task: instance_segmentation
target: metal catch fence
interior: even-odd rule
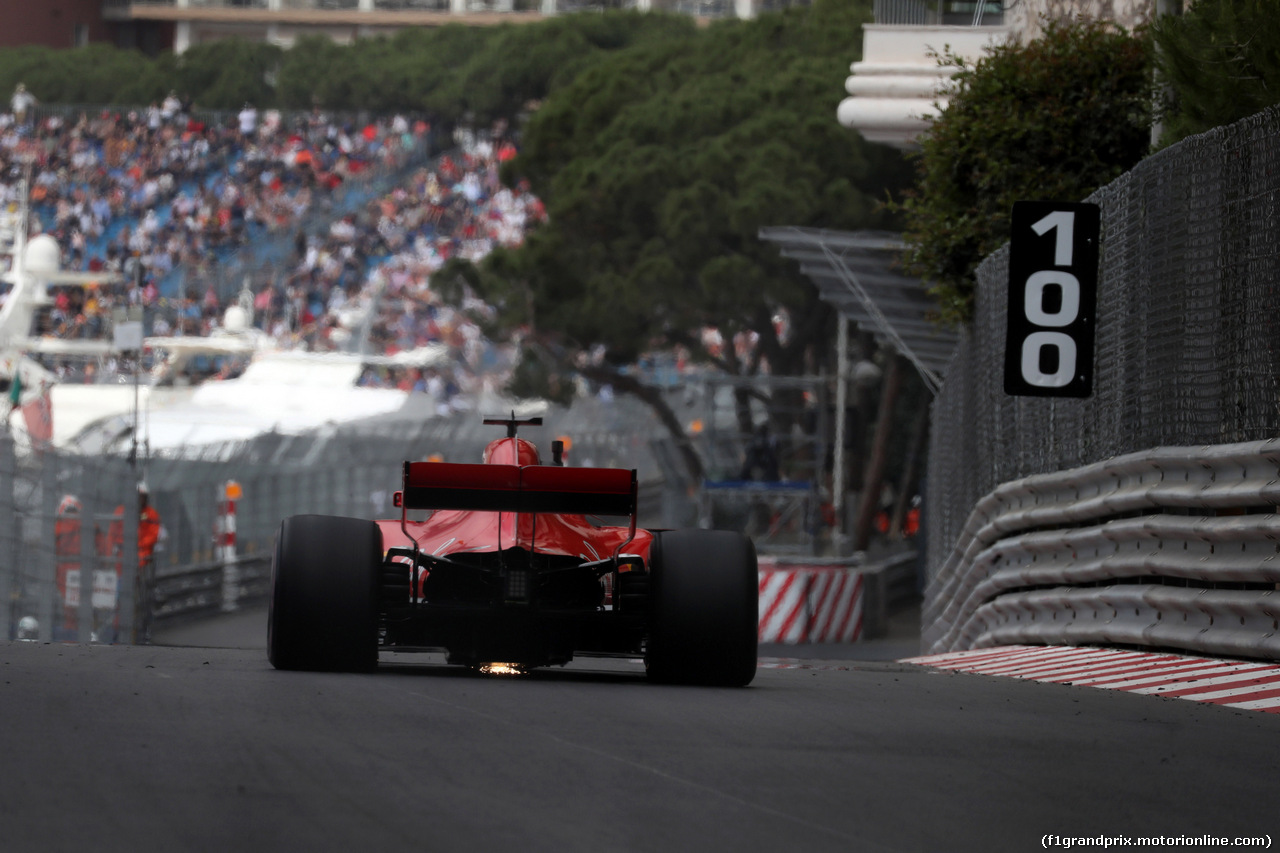
[[[1007,311],[1008,246],[995,253],[979,268],[975,319],[965,331],[934,409],[925,518],[928,541],[928,611],[945,620],[933,629],[938,639],[953,634],[945,613],[958,581],[942,577],[973,571],[972,515],[1006,483],[1071,470],[1152,448],[1204,448],[1203,458],[1212,459],[1214,446],[1263,441],[1280,436],[1280,314],[1274,309],[1280,283],[1280,109],[1274,107],[1248,119],[1183,141],[1153,156],[1087,199],[1101,206],[1103,227],[1098,288],[1094,394],[1084,399],[1009,397],[1002,392],[1004,328]],[[1089,525],[1121,521],[1124,509],[1089,514]]]

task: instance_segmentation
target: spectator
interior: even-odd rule
[[[11,107],[16,125],[21,126],[28,124],[28,112],[39,102],[25,87],[24,83],[18,82],[11,98]]]
[[[239,129],[243,142],[248,143],[253,139],[256,129],[258,117],[257,111],[250,102],[246,102],[238,115]]]
[[[167,123],[174,122],[183,111],[181,100],[177,96],[176,90],[171,90],[164,100],[161,105],[161,116],[163,121]]]
[[[290,124],[273,111],[246,138],[238,122],[207,127],[166,101],[155,113],[81,115],[78,120],[46,119],[33,129],[43,152],[36,160],[39,219],[50,222],[71,266],[124,273],[122,285],[99,288],[96,300],[85,300],[80,288],[63,288],[48,330],[64,337],[93,335],[117,305],[142,303],[163,308],[167,315],[155,328],[179,334],[207,334],[222,319],[224,294],[207,288],[226,248],[236,248],[262,234],[281,231],[294,235],[293,269],[285,280],[258,290],[256,323],[285,347],[337,348],[350,342],[353,330],[366,325],[377,352],[388,353],[441,343],[453,350],[456,364],[433,375],[368,376],[367,381],[436,392],[437,401],[449,411],[494,382],[491,373],[510,369],[512,347],[496,348],[481,335],[479,323],[494,316],[495,308],[464,292],[461,302],[445,302],[430,279],[451,257],[481,258],[497,246],[519,246],[527,229],[545,218],[545,209],[526,187],[502,188],[497,167],[515,151],[510,140],[458,136],[462,149],[432,169],[420,169],[392,191],[334,222],[331,231],[307,237],[297,227],[303,216],[319,208],[344,178],[377,163],[398,163],[412,134],[424,133],[427,125],[397,117],[358,128],[340,125],[315,110],[309,121]],[[162,281],[171,272],[186,279],[182,298],[164,299]],[[1,192],[14,173],[6,166],[12,152],[0,139]]]

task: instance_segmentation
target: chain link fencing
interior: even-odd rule
[[[398,516],[392,504],[404,462],[437,456],[449,461],[480,461],[484,446],[502,430],[479,425],[481,417],[507,416],[510,412],[492,411],[437,415],[430,395],[417,394],[394,416],[294,435],[269,433],[250,440],[206,445],[131,463],[127,457],[99,457],[47,450],[36,456],[0,435],[0,604],[0,637],[22,636],[34,623],[31,639],[81,641],[146,641],[152,621],[215,612],[267,595],[268,568],[276,530],[284,517],[311,513],[372,519]],[[549,460],[552,439],[570,438],[569,464],[636,467],[641,484],[640,524],[652,527],[669,526],[661,469],[649,449],[662,430],[648,408],[633,398],[579,400],[570,410],[552,406],[543,413],[544,426],[522,430]],[[163,530],[151,561],[129,573],[137,547],[136,531],[125,530],[123,548],[108,549],[104,540],[118,506],[132,517],[138,481],[147,483],[150,503],[159,513]],[[94,585],[66,583],[67,571],[82,569],[96,582],[93,612],[80,608],[80,591]],[[69,496],[78,502],[76,541],[62,535],[71,518],[65,510]],[[229,513],[234,516],[235,556],[231,560],[223,549]],[[238,483],[242,494],[231,511],[223,500],[229,482]]]
[[[1093,397],[1082,399],[1011,397],[1002,391],[1009,252],[1007,244],[979,267],[974,321],[965,330],[934,408],[925,515],[928,577],[934,578],[956,545],[975,505],[1002,482],[1081,466],[1150,447],[1215,445],[1269,439],[1280,432],[1280,110],[1275,107],[1245,120],[1189,139],[1154,155],[1086,200],[1100,205],[1102,216]]]

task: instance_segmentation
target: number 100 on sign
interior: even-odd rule
[[[1100,216],[1098,207],[1090,203],[1016,202],[1013,209],[1009,270],[1009,296],[1004,379],[1005,393],[1012,395],[1087,397],[1092,391],[1094,338]]]

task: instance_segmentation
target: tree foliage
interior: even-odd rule
[[[1155,24],[1156,59],[1162,80],[1168,85],[1172,103],[1165,121],[1161,144],[1170,144],[1182,138],[1239,120],[1280,102],[1280,20],[1274,0],[1198,0],[1182,15],[1163,15]]]
[[[176,58],[173,88],[182,93],[188,93],[199,106],[212,109],[239,109],[246,101],[262,107],[278,105],[271,79],[280,65],[284,51],[277,45],[248,42],[237,39],[225,39],[194,46]]]
[[[889,220],[876,200],[910,178],[897,152],[867,143],[835,122],[832,83],[846,76],[861,24],[870,18],[870,4],[821,0],[810,7],[676,33],[616,52],[582,69],[567,85],[552,91],[526,127],[523,154],[509,167],[508,180],[527,179],[548,205],[549,223],[531,234],[524,248],[493,254],[475,279],[485,295],[507,307],[506,325],[526,327],[546,350],[529,376],[550,377],[545,352],[558,353],[561,367],[583,368],[571,355],[596,348],[595,374],[607,376],[651,348],[682,344],[699,354],[698,327],[714,323],[727,338],[742,330],[759,335],[758,351],[776,374],[798,374],[833,326],[833,313],[794,264],[757,237],[761,226],[788,225],[848,229],[886,226]],[[791,336],[780,339],[773,319],[782,308],[791,319]],[[730,372],[754,372],[758,363],[739,364],[722,356],[717,363]]]
[[[98,45],[78,50],[29,47],[0,49],[0,90],[9,91],[21,80],[43,103],[141,105],[162,99],[171,89],[190,98],[199,108],[232,110],[249,100],[259,107],[384,112],[404,111],[429,114],[448,125],[469,119],[482,124],[500,118],[514,121],[532,101],[539,101],[601,55],[637,44],[687,36],[696,25],[686,16],[613,12],[606,14],[561,15],[538,23],[475,27],[453,24],[436,28],[407,28],[392,35],[361,39],[342,46],[323,36],[304,36],[287,52],[276,45],[230,38],[195,45],[179,56],[166,54],[150,60],[140,52]]]
[[[1103,22],[1049,24],[1042,37],[1027,44],[1010,43],[993,48],[973,65],[949,54],[939,60],[957,68],[945,105],[922,138],[916,162],[917,183],[898,206],[906,215],[907,258],[914,272],[931,281],[943,322],[964,323],[972,314],[974,271],[981,260],[1009,239],[1009,215],[1015,201],[1028,199],[1078,201],[1136,164],[1149,150],[1152,93],[1148,39]]]
[[[171,63],[153,60],[136,51],[125,51],[103,45],[91,45],[74,51],[31,46],[24,46],[0,50],[0,91],[11,92],[20,81],[44,103],[95,104],[120,103],[145,103],[163,89]]]

